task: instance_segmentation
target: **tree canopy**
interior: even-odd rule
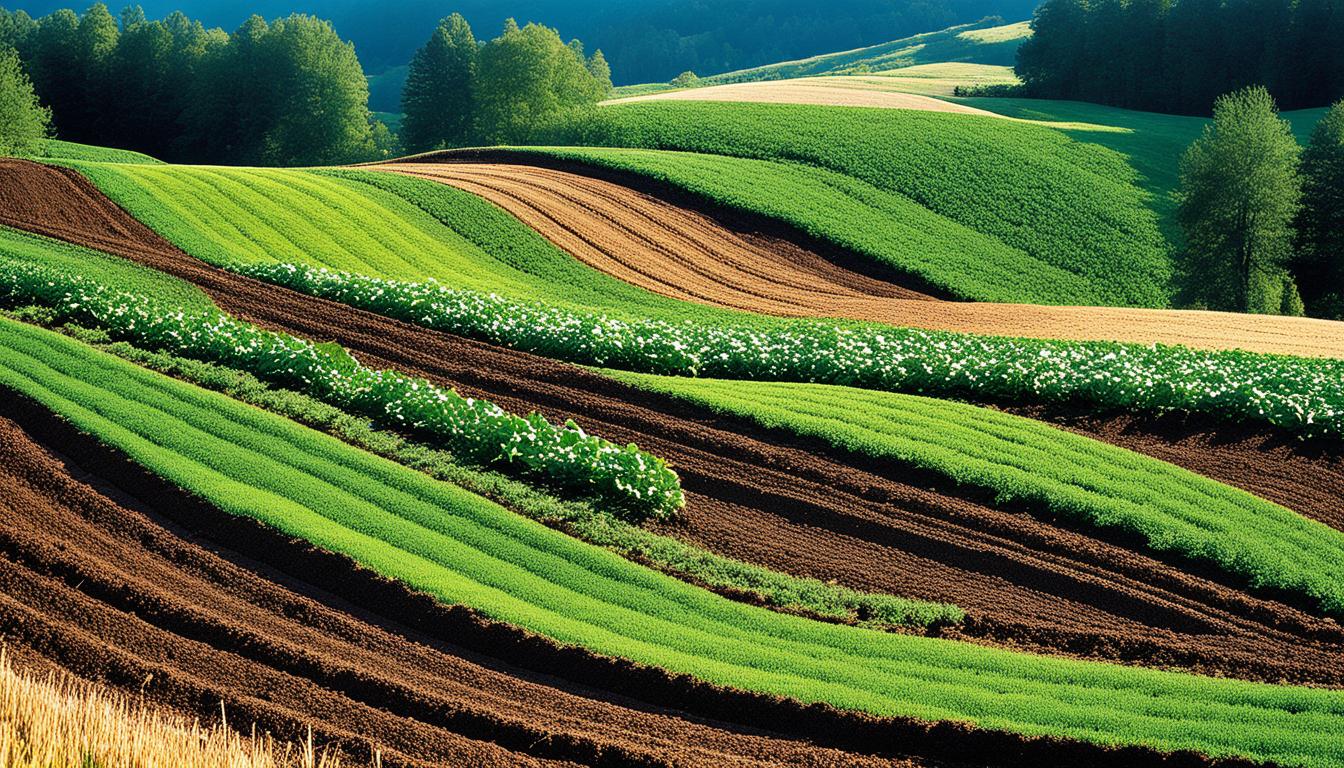
[[[160,20],[148,20],[138,8],[127,8],[115,19],[103,3],[95,3],[81,16],[61,9],[35,22],[25,14],[0,11],[0,42],[16,48],[41,100],[51,106],[54,127],[61,138],[137,150],[166,159],[199,162],[305,165],[369,159],[379,154],[367,105],[368,86],[352,45],[340,38],[329,22],[297,13],[269,24],[252,16],[232,36],[175,12]]]
[[[1293,225],[1301,193],[1296,169],[1299,149],[1287,122],[1279,118],[1272,96],[1262,87],[1250,87],[1217,99],[1213,121],[1182,157],[1178,218],[1186,239],[1185,265],[1193,298],[1214,309],[1276,313],[1298,302],[1293,284],[1285,269],[1292,254]]]
[[[471,135],[474,110],[474,97],[477,62],[477,42],[465,18],[455,13],[441,21],[425,45],[418,50],[411,62],[408,77],[402,95],[402,139],[407,151],[418,152],[445,146],[454,146],[466,143]]]
[[[478,47],[469,25],[457,14],[442,20],[426,44],[416,53],[403,93],[403,138],[408,149],[417,151],[475,143],[517,143],[526,141],[547,126],[589,109],[612,91],[610,67],[600,49],[587,57],[581,40],[564,43],[556,30],[532,22],[522,27],[508,19],[500,36]]]
[[[1301,162],[1303,204],[1296,223],[1296,257],[1292,267],[1312,315],[1344,319],[1344,101],[1340,101],[1331,108],[1316,126]]]
[[[49,111],[40,105],[29,79],[23,70],[17,52],[0,44],[0,156],[29,155],[37,152],[40,140],[47,135],[49,120]]]
[[[1217,96],[1247,86],[1263,83],[1286,109],[1322,106],[1344,96],[1344,0],[1043,0],[1032,20],[1033,35],[1018,50],[1017,72],[1028,94],[1048,98],[1075,99],[1135,109],[1190,114],[1208,114]]]

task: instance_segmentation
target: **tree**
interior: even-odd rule
[[[37,24],[23,9],[11,13],[0,7],[0,48],[8,48],[14,50],[22,60],[30,56],[30,46],[37,29]]]
[[[50,118],[49,111],[40,105],[31,82],[23,70],[19,57],[12,49],[0,48],[0,156],[25,155],[33,154],[38,150],[40,140],[47,135]]]
[[[1254,86],[1223,96],[1216,102],[1213,121],[1187,151],[1181,161],[1178,219],[1184,232],[1186,247],[1185,268],[1192,297],[1215,309],[1266,312],[1280,312],[1288,279],[1285,267],[1292,253],[1293,221],[1299,206],[1300,184],[1296,170],[1299,148],[1286,121],[1279,119],[1274,101],[1265,87]]]
[[[1081,0],[1046,0],[1035,10],[1031,23],[1033,35],[1017,49],[1016,72],[1030,93],[1049,98],[1076,98],[1084,72],[1084,59],[1087,12]]]
[[[1305,303],[1313,315],[1344,318],[1344,101],[1340,101],[1331,108],[1315,127],[1309,144],[1302,156],[1302,206],[1295,223],[1296,256],[1292,270],[1303,289]]]
[[[671,80],[669,84],[674,87],[679,88],[691,88],[697,86],[700,78],[692,71],[688,71],[683,72]]]
[[[409,152],[420,152],[445,146],[459,146],[467,143],[472,134],[478,47],[470,26],[460,14],[455,13],[440,22],[428,41],[413,57],[402,96],[403,120],[401,130],[401,140]]]
[[[120,13],[119,18],[120,29],[123,34],[132,28],[139,24],[147,23],[147,19],[142,7],[138,5],[131,6],[129,5],[124,7]]]
[[[506,23],[502,34],[481,48],[478,66],[477,111],[479,133],[486,141],[499,143],[522,142],[553,122],[592,107],[609,93],[610,81],[600,82],[589,69],[589,65],[574,48],[565,44],[555,30],[533,23],[521,28],[510,18]]]
[[[603,97],[609,94],[613,89],[611,69],[602,51],[598,49],[587,61],[587,68],[589,72],[596,81]]]
[[[264,85],[272,102],[281,105],[275,120],[264,133],[262,156],[269,165],[310,165],[343,163],[369,156],[373,151],[368,99],[368,85],[352,44],[341,40],[330,23],[312,16],[295,14],[272,24],[264,39],[265,56],[269,71]]]

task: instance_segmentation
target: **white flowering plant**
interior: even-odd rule
[[[618,509],[634,516],[672,517],[685,503],[679,479],[663,460],[629,445],[622,447],[585,432],[571,420],[558,427],[539,414],[515,415],[488,401],[466,397],[424,379],[362,365],[337,344],[318,344],[286,334],[267,331],[216,310],[185,310],[122,291],[112,290],[82,276],[40,265],[0,258],[0,298],[9,303],[35,303],[55,309],[58,319],[90,322],[115,336],[138,344],[237,367],[286,386],[295,386],[319,398],[387,424],[430,433],[470,460],[524,469],[557,484],[600,495]]]
[[[773,327],[620,319],[424,282],[402,282],[290,264],[256,264],[232,267],[242,274],[428,327],[577,363],[661,374],[827,383],[885,390],[1012,401],[1068,403],[1145,412],[1175,411],[1270,425],[1308,438],[1344,436],[1344,361],[1288,357],[1236,351],[1206,351],[1177,346],[1007,338],[820,320],[782,321]]]

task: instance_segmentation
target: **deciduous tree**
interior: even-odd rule
[[[1287,122],[1279,118],[1273,99],[1264,87],[1251,87],[1223,96],[1217,101],[1213,121],[1182,157],[1178,218],[1186,239],[1185,269],[1191,296],[1212,308],[1277,313],[1284,304],[1284,295],[1290,278],[1284,270],[1292,254],[1293,222],[1299,206],[1300,184],[1296,171],[1299,149]]]
[[[41,106],[17,55],[13,50],[0,47],[0,156],[35,154],[39,147],[39,141],[47,135],[50,117],[48,110]]]

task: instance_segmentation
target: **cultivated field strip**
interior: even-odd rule
[[[962,720],[1030,735],[1052,734],[1108,743],[1131,743],[1321,766],[1344,764],[1344,693],[1228,681],[1014,654],[967,644],[821,624],[735,603],[652,572],[514,515],[482,499],[263,412],[154,374],[47,331],[2,320],[5,332],[0,354],[0,384],[45,405],[172,482],[237,516],[251,517],[446,600],[562,641],[717,683],[886,715]]]
[[[726,308],[793,317],[837,317],[940,330],[1018,337],[1176,344],[1203,349],[1242,349],[1258,352],[1344,358],[1344,323],[1302,318],[1231,313],[1099,307],[1078,307],[935,301],[888,283],[851,272],[784,240],[771,240],[734,230],[709,215],[662,199],[648,183],[630,175],[614,176],[574,164],[552,169],[541,156],[516,153],[502,156],[507,162],[389,163],[375,168],[439,181],[480,195],[504,208],[582,262],[612,276],[662,295]]]
[[[42,445],[52,437],[65,453],[85,442],[11,401],[3,408],[27,424],[0,417],[0,506],[9,521],[0,534],[0,599],[7,642],[33,651],[81,674],[134,688],[152,673],[145,695],[193,713],[209,715],[225,700],[230,721],[295,735],[311,723],[319,739],[345,747],[351,757],[368,758],[370,738],[388,765],[537,765],[552,759],[568,764],[685,765],[888,765],[892,762],[689,720],[653,707],[617,703],[609,696],[466,651],[449,643],[467,639],[448,618],[402,597],[407,610],[398,613],[397,600],[363,601],[383,614],[356,609],[324,589],[343,577],[340,566],[295,573],[314,564],[290,553],[288,574],[275,571],[229,549],[238,543],[264,549],[269,535],[260,528],[216,523],[191,511],[201,505],[105,459],[100,451],[82,451],[82,463],[65,454],[54,456]],[[498,627],[497,653],[520,640]],[[124,483],[154,503],[131,499],[113,482]],[[285,542],[274,536],[273,551],[285,554]],[[179,524],[203,524],[184,537]],[[424,630],[412,630],[399,623],[409,618]]]
[[[1204,562],[1262,587],[1291,591],[1337,617],[1341,615],[1344,578],[1344,534],[1262,499],[1165,463],[1033,421],[972,406],[930,398],[827,385],[702,379],[603,371],[616,379],[752,420],[763,427],[781,429],[828,442],[837,448],[907,465],[958,484],[981,489],[1003,503],[1022,504],[1091,526],[1114,527],[1146,539],[1151,548]]]
[[[801,78],[790,80],[724,84],[613,99],[603,102],[603,106],[649,101],[744,102],[920,110],[1003,118],[995,113],[958,103],[922,95],[880,90],[880,85],[866,87],[849,87],[844,78]]]
[[[879,468],[854,466],[851,458],[828,457],[824,446],[795,446],[752,432],[751,425],[631,389],[569,365],[427,330],[213,269],[183,254],[113,207],[135,237],[110,246],[114,252],[199,285],[226,311],[309,338],[337,340],[369,364],[415,373],[514,410],[539,410],[551,418],[575,418],[610,439],[633,442],[673,462],[690,492],[686,519],[665,532],[725,554],[794,574],[830,579],[849,586],[959,604],[970,612],[968,636],[1046,651],[1187,668],[1259,679],[1344,684],[1344,635],[1337,627],[1271,602],[1258,600],[1119,547],[915,487]],[[46,218],[47,233],[84,242],[88,217]],[[1313,463],[1294,453],[1285,481],[1309,485]],[[1260,477],[1278,474],[1251,463]]]

